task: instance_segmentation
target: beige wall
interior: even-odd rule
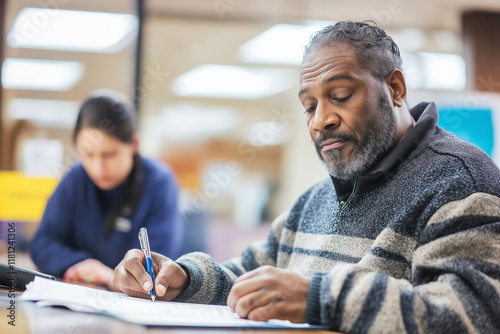
[[[143,86],[151,70],[159,70],[162,74],[156,84],[143,87],[140,124],[141,150],[145,155],[161,159],[173,165],[183,187],[203,189],[202,176],[213,164],[238,161],[244,169],[234,180],[239,182],[259,175],[275,189],[268,210],[268,220],[288,209],[302,192],[316,182],[328,176],[318,159],[306,128],[303,111],[297,96],[299,66],[263,65],[263,67],[288,69],[296,74],[295,86],[290,90],[258,100],[237,100],[181,98],[171,92],[170,85],[173,79],[198,65],[207,63],[218,64],[245,65],[237,57],[238,46],[277,23],[301,23],[306,19],[336,20],[345,19],[359,20],[376,19],[383,28],[396,32],[400,28],[444,29],[458,36],[460,32],[460,13],[465,9],[475,8],[500,10],[500,3],[496,0],[478,0],[472,4],[465,0],[416,1],[402,0],[394,2],[382,0],[371,1],[303,0],[276,0],[233,1],[231,9],[221,14],[214,7],[214,2],[202,0],[151,0],[146,2],[147,18],[144,27],[142,70]],[[112,88],[132,97],[134,65],[134,42],[118,53],[101,54],[5,48],[5,57],[75,60],[85,64],[85,76],[74,88],[66,92],[56,92],[17,90],[4,90],[2,98],[2,135],[6,144],[1,151],[7,158],[7,164],[2,167],[19,169],[21,165],[19,152],[23,139],[42,137],[62,140],[68,156],[73,154],[70,128],[62,129],[46,127],[42,129],[36,124],[27,124],[13,138],[12,131],[17,123],[9,118],[9,102],[15,98],[30,98],[81,101],[93,90],[99,88]],[[200,141],[181,140],[177,141],[166,140],[153,135],[148,123],[158,121],[163,108],[180,103],[195,103],[211,108],[230,107],[240,120],[239,125],[231,130]],[[247,127],[254,123],[276,119],[278,114],[285,123],[288,139],[284,144],[263,148],[245,146],[254,150],[255,156],[238,148],[248,140]],[[134,1],[73,0],[60,2],[61,8],[129,13],[134,12]],[[19,9],[28,6],[39,6],[41,2],[33,0],[10,0],[8,4],[5,25],[7,33]],[[232,219],[229,199],[238,191],[236,187],[213,201],[213,205],[224,218]],[[436,45],[424,45],[423,50],[432,52]],[[425,97],[432,99],[442,93],[432,92]]]

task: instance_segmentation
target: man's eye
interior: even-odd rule
[[[313,106],[305,110],[305,113],[309,113],[315,111],[316,107],[317,106]]]
[[[345,97],[339,98],[334,98],[335,101],[343,103],[343,102],[347,102],[352,96],[354,94],[351,94]]]

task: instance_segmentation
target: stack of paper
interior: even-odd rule
[[[27,285],[27,290],[19,297],[23,300],[37,301],[38,306],[64,306],[74,311],[100,313],[113,316],[125,321],[150,326],[197,327],[266,328],[277,328],[281,327],[294,328],[321,328],[304,324],[294,324],[288,321],[274,320],[266,322],[253,321],[240,318],[226,306],[210,305],[159,301],[153,302],[151,300],[131,297],[124,294],[95,289],[36,277],[34,281]]]

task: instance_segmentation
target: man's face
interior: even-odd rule
[[[312,51],[304,60],[300,75],[300,90],[299,95],[301,102],[305,109],[306,119],[310,134],[319,156],[332,176],[343,179],[348,179],[364,171],[374,164],[379,157],[390,149],[393,144],[397,125],[388,88],[384,86],[384,82],[375,78],[370,73],[359,66],[355,52],[347,44],[336,44]]]

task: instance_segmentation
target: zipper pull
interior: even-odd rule
[[[340,220],[340,217],[342,210],[345,205],[345,201],[341,201],[339,204],[339,208],[336,215],[338,220],[339,218]]]

